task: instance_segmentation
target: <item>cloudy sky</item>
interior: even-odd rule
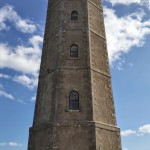
[[[104,13],[108,47],[109,57],[111,68],[112,79],[114,96],[117,118],[118,125],[121,129],[122,146],[124,150],[149,150],[150,144],[150,94],[150,58],[150,4],[146,4],[140,0],[104,0]],[[28,134],[28,129],[32,124],[33,114],[34,108],[38,74],[40,61],[41,51],[45,21],[47,2],[47,0],[27,0],[23,1],[19,0],[0,0],[0,121],[0,150],[27,150]]]

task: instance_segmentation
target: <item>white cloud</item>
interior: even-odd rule
[[[12,147],[21,147],[23,145],[16,142],[9,142],[8,145]]]
[[[35,35],[32,37],[31,37],[26,45],[19,45],[15,47],[12,47],[7,44],[1,43],[0,44],[0,67],[1,69],[6,68],[12,69],[21,73],[22,73],[22,75],[18,75],[14,77],[12,77],[8,75],[0,73],[0,78],[10,79],[23,85],[31,89],[37,86],[38,78],[38,73],[40,65],[41,57],[41,45],[43,41],[43,39],[41,36]]]
[[[29,88],[30,89],[32,89],[37,86],[38,81],[37,74],[34,74],[29,76],[25,75],[25,74],[12,77],[6,74],[1,74],[0,72],[0,78],[9,79],[13,81],[21,84]],[[0,85],[0,89],[3,89],[3,85],[1,83]]]
[[[25,33],[32,33],[36,31],[36,25],[33,24],[32,21],[28,20],[30,19],[25,19],[21,18],[11,5],[7,5],[3,7],[0,10],[0,30],[9,30],[10,27],[6,24],[6,21],[9,21],[13,23],[16,28],[17,29],[22,32]]]
[[[118,4],[129,5],[134,3],[141,4],[141,0],[105,0],[107,1],[113,4],[113,5]]]
[[[144,125],[140,127],[136,130],[130,130],[132,129],[121,131],[121,136],[126,137],[131,135],[135,135],[139,137],[144,136],[144,134],[148,133],[149,135],[150,133],[150,124],[145,124],[147,125]]]
[[[28,20],[23,20],[19,19],[16,23],[16,25],[17,29],[23,32],[24,33],[32,33],[36,30],[36,26],[30,23],[32,22]]]
[[[109,2],[113,5],[115,5],[120,4],[125,5],[138,4],[139,6],[142,5],[146,7],[150,10],[150,0],[107,0],[105,1]]]
[[[4,74],[0,73],[0,78],[10,79],[11,77],[11,76]]]
[[[43,39],[41,36],[33,36],[33,37],[29,39],[28,45],[30,45],[31,46],[19,45],[15,47],[12,47],[6,44],[2,43],[0,43],[0,68],[8,68],[24,73],[32,74],[36,74],[38,72],[40,64],[41,50],[40,44],[42,43]]]
[[[36,100],[36,93],[31,99],[32,102],[35,102]]]
[[[123,148],[123,150],[128,150],[128,148]]]
[[[16,101],[22,104],[26,104],[26,102],[24,100],[20,99],[16,99]]]
[[[0,90],[0,97],[3,97],[13,100],[15,99],[12,95],[8,93],[3,90]]]
[[[120,17],[117,16],[115,10],[108,8],[105,7],[104,9],[105,23],[107,40],[108,46],[108,50],[110,62],[111,63],[121,58],[122,54],[127,53],[130,51],[133,46],[140,47],[145,43],[145,36],[150,34],[150,20],[143,21],[144,13],[142,10],[140,10],[134,13]]]
[[[139,137],[140,137],[144,136],[144,134],[139,132],[139,131],[135,134]]]
[[[121,131],[121,135],[124,136],[135,135],[136,133],[136,131],[130,130],[124,130],[126,131]]]
[[[14,77],[14,79],[13,80],[29,88],[30,89],[32,89],[37,86],[38,80],[38,78],[33,76],[31,77],[26,76],[28,75],[22,75]]]
[[[150,124],[145,124],[147,125],[143,125],[143,126],[139,128],[139,132],[146,133],[150,133]]]
[[[6,146],[13,147],[22,147],[22,144],[15,142],[2,142],[4,143],[0,143],[0,147]]]

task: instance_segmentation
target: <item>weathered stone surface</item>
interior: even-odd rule
[[[49,0],[44,38],[43,49],[37,95],[33,125],[30,129],[28,148],[28,150],[121,150],[120,139],[120,131],[116,125],[116,121],[114,105],[112,93],[110,72],[109,67],[105,33],[102,8],[101,0]],[[69,93],[74,90],[79,92],[79,110],[75,111],[69,109]],[[72,44],[78,44],[79,56],[78,58],[70,58],[70,48]],[[71,20],[71,13],[75,9],[78,13],[78,20]]]

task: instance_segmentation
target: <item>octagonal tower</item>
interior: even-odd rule
[[[113,97],[112,95],[111,80],[108,58],[103,14],[102,5],[101,0],[49,0],[48,7],[44,40],[42,56],[39,79],[36,103],[33,124],[30,130],[28,150],[121,150],[120,131],[116,125],[116,121]]]

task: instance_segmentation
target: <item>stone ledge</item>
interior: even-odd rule
[[[101,129],[112,131],[116,132],[120,132],[120,129],[115,126],[102,123],[98,122],[90,121],[67,121],[65,122],[51,122],[47,124],[43,124],[38,126],[34,126],[30,128],[30,132],[32,132],[33,130],[33,132],[38,130],[42,130],[46,128],[62,127],[95,127]]]
[[[110,78],[112,77],[108,74],[104,72],[97,69],[91,68],[91,70],[105,76]]]
[[[95,122],[95,124],[96,128],[108,130],[119,132],[120,132],[120,129],[115,126],[106,124],[105,123]]]

